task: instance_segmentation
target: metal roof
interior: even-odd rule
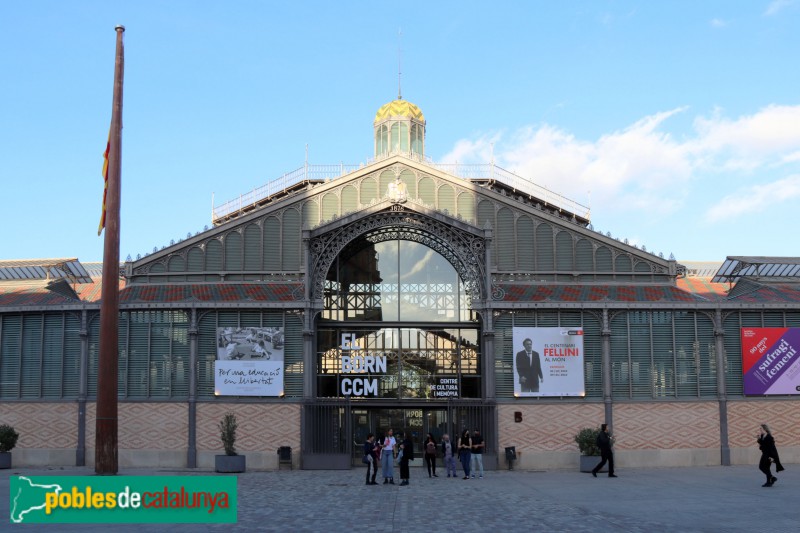
[[[212,208],[212,224],[219,225],[265,204],[274,197],[278,198],[306,189],[307,184],[322,183],[338,179],[363,168],[365,164],[355,165],[336,164],[330,165],[310,165],[306,164],[239,197]],[[511,190],[538,200],[557,209],[566,211],[588,224],[590,217],[590,208],[553,191],[513,172],[492,164],[463,164],[437,163],[426,157],[422,161],[418,156],[409,158],[461,179],[474,182],[487,181],[503,184]],[[369,160],[367,165],[398,155],[393,154]]]
[[[681,264],[686,267],[686,277],[697,278],[712,278],[722,265],[722,261],[681,261]]]
[[[722,265],[712,279],[712,283],[735,282],[743,277],[758,278],[800,278],[800,257],[772,257],[750,256],[729,256]]]
[[[20,260],[0,260],[0,281],[39,280],[48,280],[67,279],[76,283],[92,283],[91,276],[76,258],[67,258],[63,259],[42,259]]]

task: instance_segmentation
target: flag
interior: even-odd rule
[[[105,226],[106,218],[106,199],[108,187],[108,178],[109,156],[111,137],[111,131],[109,131],[109,136],[106,148],[103,156],[104,160],[103,162],[102,173],[104,181],[104,189],[101,216],[98,230],[98,237],[101,233]]]

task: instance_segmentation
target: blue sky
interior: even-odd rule
[[[110,124],[116,24],[124,24],[126,61],[123,122],[121,259],[149,252],[209,226],[213,194],[217,206],[303,165],[307,144],[310,164],[360,163],[372,156],[372,121],[377,108],[397,97],[398,43],[402,53],[402,97],[420,106],[427,120],[426,154],[439,162],[489,162],[493,148],[495,163],[590,207],[594,228],[680,260],[722,261],[728,255],[798,256],[800,192],[800,0],[730,1],[418,2],[379,2],[35,1],[7,0],[0,9],[0,169],[5,227],[0,236],[0,259],[70,257],[93,262],[102,259],[103,238],[96,235],[102,195],[101,161]]]

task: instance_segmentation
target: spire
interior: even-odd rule
[[[401,46],[402,30],[403,29],[399,28],[398,33],[398,100],[402,100],[401,79]]]

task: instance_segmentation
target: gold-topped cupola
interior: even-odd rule
[[[399,95],[398,99],[385,104],[377,111],[374,121],[375,159],[400,154],[420,160],[424,158],[425,119],[421,110],[414,104],[402,99]]]

